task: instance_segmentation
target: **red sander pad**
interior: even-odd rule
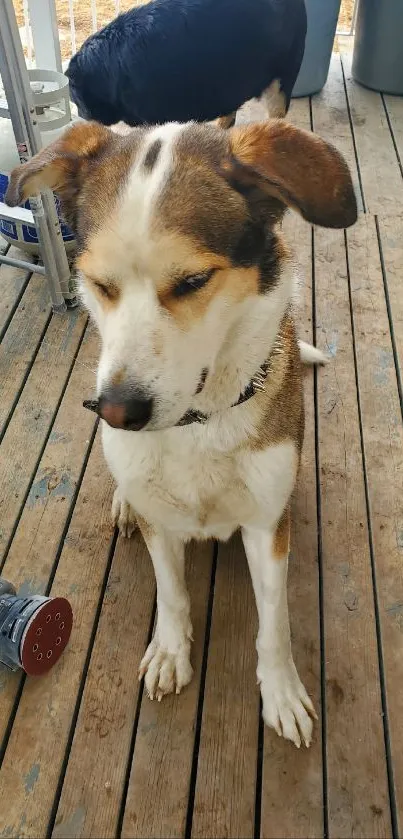
[[[73,622],[73,616],[70,604],[66,599],[61,597],[51,598],[40,595],[19,596],[9,582],[0,577],[0,661],[12,670],[16,670],[22,667],[28,675],[41,675],[47,672],[59,659],[69,640]]]
[[[31,617],[22,637],[20,647],[20,655],[22,667],[28,675],[38,676],[47,672],[58,660],[68,643],[73,625],[73,616],[70,604],[66,599],[58,597],[42,604]]]

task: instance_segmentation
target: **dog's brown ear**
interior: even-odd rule
[[[71,186],[71,182],[77,177],[83,164],[96,157],[109,141],[112,133],[105,127],[93,122],[80,122],[68,130],[56,141],[42,150],[26,163],[15,168],[11,173],[5,200],[9,206],[14,207],[25,202],[30,196],[38,194],[41,190],[47,187],[57,191],[63,191],[64,187]]]
[[[357,220],[357,205],[349,169],[344,159],[336,149],[314,134],[297,128],[283,120],[273,120],[265,123],[248,125],[230,130],[230,157],[222,166],[223,173],[230,184],[241,192],[255,186],[268,196],[297,211],[309,222],[325,227],[342,228],[351,226]]]

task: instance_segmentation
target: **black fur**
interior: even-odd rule
[[[71,61],[67,71],[72,99],[77,105],[80,115],[110,125],[122,120],[129,125],[156,124],[169,121],[210,120],[233,113],[249,99],[259,96],[275,79],[279,79],[288,105],[303,57],[306,31],[306,14],[304,0],[153,0],[146,5],[135,8],[119,17],[87,40]]]

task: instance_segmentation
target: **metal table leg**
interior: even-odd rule
[[[41,149],[42,145],[34,107],[21,43],[13,7],[12,0],[0,0],[0,70],[20,159],[23,163]],[[70,270],[64,246],[53,195],[50,190],[45,190],[42,195],[31,198],[30,202],[40,244],[41,255],[46,272],[52,304],[53,311],[58,312],[65,311],[66,303],[71,306],[76,304],[75,294],[70,288]]]

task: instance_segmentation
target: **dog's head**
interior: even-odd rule
[[[110,424],[121,428],[154,430],[175,425],[191,405],[246,318],[252,327],[264,311],[265,324],[272,320],[273,339],[289,300],[290,288],[284,267],[289,257],[276,228],[287,206],[299,212],[309,223],[344,228],[356,221],[356,203],[348,167],[336,150],[311,133],[304,132],[281,120],[237,128],[225,133],[210,125],[170,124],[150,129],[136,129],[124,138],[95,123],[77,124],[59,140],[11,174],[7,200],[13,207],[46,186],[59,192],[66,220],[76,232],[79,246],[78,267],[81,273],[83,299],[101,331],[102,349],[98,373],[98,392],[101,414]]]
[[[119,90],[113,70],[116,51],[116,47],[113,42],[111,44],[100,32],[92,35],[72,58],[65,74],[69,80],[69,87],[70,97],[76,106],[80,117],[87,120],[95,120],[105,125],[113,125],[120,121],[122,109],[117,104]]]

